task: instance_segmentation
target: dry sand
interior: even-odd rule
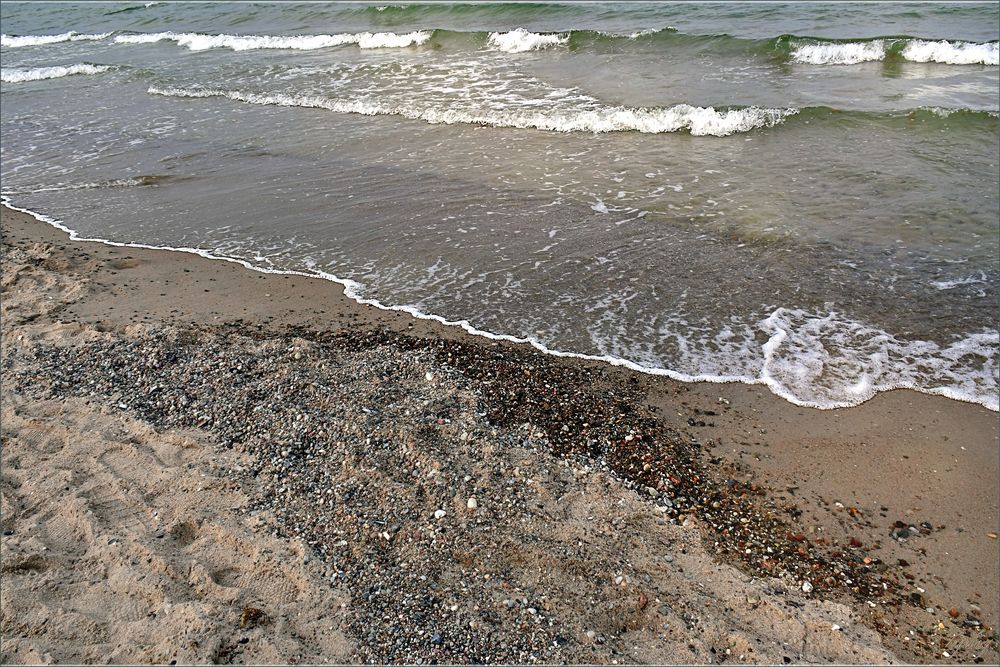
[[[152,423],[110,394],[64,395],[51,391],[52,368],[32,366],[32,356],[54,349],[89,350],[161,345],[159,335],[217,345],[215,330],[225,325],[236,349],[268,351],[295,339],[286,329],[372,331],[489,345],[453,329],[361,306],[343,297],[340,287],[317,279],[257,274],[232,264],[176,253],[71,242],[58,230],[4,208],[3,219],[2,547],[0,551],[0,659],[4,662],[330,662],[503,659],[556,662],[997,662],[997,420],[984,408],[904,391],[886,393],[855,409],[823,412],[791,406],[756,386],[680,384],[615,369],[601,369],[605,389],[634,388],[665,424],[710,446],[705,451],[801,514],[796,525],[810,542],[859,540],[870,555],[898,567],[905,594],[923,589],[920,605],[873,609],[848,594],[819,597],[791,589],[797,582],[763,577],[720,561],[710,532],[696,519],[673,523],[649,500],[605,466],[554,457],[542,447],[494,445],[511,433],[484,422],[470,386],[430,356],[393,347],[337,352],[343,379],[382,366],[400,406],[446,398],[457,402],[451,420],[483,434],[480,448],[449,427],[430,437],[405,412],[393,413],[385,434],[416,447],[377,466],[334,448],[337,485],[361,485],[368,510],[387,516],[423,482],[401,482],[387,466],[443,462],[454,482],[448,516],[464,516],[463,478],[474,478],[479,497],[499,499],[449,527],[446,551],[401,537],[378,548],[378,562],[392,564],[391,573],[371,573],[365,559],[381,544],[378,531],[354,532],[347,560],[289,528],[302,517],[299,496],[275,506],[273,481],[245,473],[261,463],[258,449],[220,446],[218,430]],[[386,613],[403,610],[422,584],[401,582],[398,569],[424,568],[434,583],[449,582],[430,621],[399,620],[396,645]],[[425,532],[436,503],[409,499],[395,535]],[[932,527],[901,542],[891,537],[895,521]],[[525,638],[523,653],[504,653],[500,646],[511,637]],[[359,388],[340,401],[361,411],[365,392]],[[373,581],[385,586],[389,601],[375,605]],[[426,372],[442,380],[430,388],[419,380]],[[329,519],[343,533],[349,517]],[[559,361],[568,368],[596,365]]]

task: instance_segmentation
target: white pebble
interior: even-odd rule
[[[478,507],[478,502],[475,497],[470,497],[467,502],[468,509],[472,510],[476,510]]]
[[[812,592],[814,587],[811,583],[807,581],[802,584],[802,591],[808,594],[808,593]]]
[[[444,509],[439,509],[434,512],[434,518],[436,519],[440,519],[444,517],[447,513]]]

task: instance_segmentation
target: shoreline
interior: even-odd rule
[[[168,343],[157,337],[157,329],[189,333],[200,341],[227,334],[239,338],[238,346],[250,346],[250,340],[298,340],[304,355],[365,355],[366,364],[382,363],[370,351],[388,346],[400,353],[400,364],[426,365],[430,374],[449,377],[451,394],[488,406],[512,406],[509,396],[478,380],[452,378],[443,370],[522,369],[528,379],[535,367],[559,386],[570,386],[568,379],[586,378],[586,396],[565,400],[578,409],[592,399],[604,404],[618,395],[643,413],[629,424],[645,424],[656,444],[665,439],[673,456],[685,451],[690,464],[721,478],[737,480],[749,501],[719,496],[722,502],[731,502],[752,519],[771,506],[781,509],[793,521],[795,542],[823,552],[827,545],[862,543],[865,555],[887,565],[880,573],[899,574],[901,599],[907,599],[917,586],[923,589],[922,605],[903,605],[869,614],[864,601],[831,589],[828,602],[800,594],[802,607],[769,601],[796,595],[785,580],[780,594],[765,573],[752,572],[747,583],[747,563],[731,554],[722,560],[737,564],[744,573],[717,564],[721,554],[712,552],[706,517],[713,516],[710,509],[685,509],[682,519],[655,503],[674,491],[669,483],[643,495],[644,488],[627,474],[627,459],[615,459],[611,450],[602,454],[610,467],[599,475],[602,492],[594,491],[590,503],[610,507],[616,492],[639,519],[637,527],[621,528],[633,547],[660,530],[662,540],[685,543],[688,557],[701,559],[690,568],[722,577],[726,594],[707,603],[709,608],[728,595],[730,607],[740,596],[747,615],[732,626],[720,606],[714,633],[730,637],[739,625],[775,622],[761,610],[782,607],[781,623],[807,623],[794,614],[842,614],[850,608],[852,629],[868,623],[878,628],[883,649],[865,632],[848,637],[837,629],[814,654],[805,652],[793,659],[812,657],[857,662],[899,659],[908,662],[996,660],[996,640],[962,623],[974,617],[995,633],[997,622],[997,498],[996,415],[980,405],[904,390],[887,391],[854,408],[819,410],[792,405],[760,385],[685,383],[595,361],[543,355],[523,344],[493,341],[394,310],[377,310],[349,299],[331,281],[307,276],[254,272],[232,262],[216,262],[190,254],[67,240],[65,233],[33,218],[4,209],[2,213],[5,257],[10,262],[11,252],[27,253],[25,276],[37,271],[42,293],[21,297],[24,281],[5,276],[5,315],[21,317],[18,309],[30,312],[28,321],[4,322],[4,361],[29,374],[30,364],[17,356],[27,350],[56,349],[141,342],[152,350]],[[662,639],[662,622],[647,619],[657,576],[673,583],[687,602],[692,600],[690,579],[661,571],[663,553],[650,553],[648,559],[637,558],[639,583],[651,577],[640,597],[631,594],[638,582],[621,573],[626,586],[611,584],[615,594],[628,589],[632,607],[639,603],[644,621],[627,620],[628,632],[595,631],[606,640],[602,644],[564,629],[554,653],[543,654],[538,646],[524,647],[527,653],[502,657],[608,661],[630,641],[643,649],[618,655],[651,662],[668,655],[701,631],[687,627],[687,636]],[[555,459],[574,466],[596,466],[581,459],[572,439],[535,423],[544,434],[538,452],[523,453],[534,465],[547,469]],[[39,401],[77,400],[63,390],[41,397],[23,388],[13,392],[5,381],[5,404],[19,406]],[[565,489],[580,485],[585,493],[591,477],[574,474],[571,481],[542,476],[542,483]],[[133,419],[150,422],[158,430],[173,422],[156,412],[143,415],[131,407],[124,411]],[[891,537],[896,521],[919,529],[902,541]],[[695,661],[706,661],[715,653],[706,646],[682,654]],[[509,385],[523,392],[538,391],[540,386],[514,377]],[[563,628],[577,628],[582,611],[564,612]],[[754,654],[753,661],[783,658],[772,647]],[[533,618],[558,618],[560,611],[533,607]],[[289,524],[274,507],[268,507],[277,527],[287,533]],[[478,409],[463,412],[455,407],[474,433]],[[424,655],[423,648],[406,647],[389,657]],[[479,657],[473,642],[450,656]],[[581,563],[579,573],[589,579],[604,576]],[[214,442],[226,432],[205,427],[205,438]],[[461,433],[449,433],[439,436],[462,447]],[[569,519],[554,524],[565,533],[560,539],[573,532]],[[358,624],[347,621],[346,635],[356,641]],[[45,292],[62,304],[46,311]],[[482,434],[486,448],[500,447],[489,434]],[[350,581],[336,594],[354,596]],[[539,421],[541,413],[531,407],[529,424]],[[14,331],[31,342],[15,343],[10,337]],[[34,371],[54,372],[63,366],[50,365]],[[407,436],[420,442],[421,426]],[[343,660],[361,657],[344,649]],[[447,513],[463,513],[460,501]],[[748,593],[739,586],[765,586]],[[404,383],[403,396],[417,390]],[[683,613],[678,616],[681,628],[688,624]],[[673,619],[661,606],[655,613]],[[397,479],[403,496],[409,487]],[[502,423],[506,417],[495,415],[491,422]],[[463,363],[447,361],[449,352]],[[473,625],[471,641],[481,635]],[[5,553],[9,559],[8,537],[4,538]],[[826,629],[847,624],[827,622]],[[255,450],[240,451],[252,459]],[[401,520],[400,532],[411,528]],[[14,656],[5,645],[4,658]],[[956,609],[956,622],[947,612]],[[585,595],[608,595],[588,590]],[[443,650],[432,642],[429,650]]]
[[[197,248],[156,246],[146,244],[118,242],[105,239],[84,237],[60,221],[44,214],[13,205],[5,194],[0,205],[5,209],[24,214],[66,233],[72,241],[98,243],[113,247],[191,254],[206,259],[232,263],[251,271],[271,275],[296,276],[326,281],[334,284],[342,291],[344,298],[354,302],[360,306],[408,316],[414,319],[434,323],[444,328],[454,328],[470,336],[517,345],[529,346],[542,353],[553,357],[601,363],[634,372],[688,384],[738,384],[754,387],[764,387],[775,396],[797,407],[821,410],[836,410],[860,406],[882,394],[893,391],[908,391],[981,406],[995,413],[999,412],[982,401],[958,395],[949,388],[923,390],[910,387],[878,388],[872,396],[858,403],[840,403],[832,405],[821,405],[799,399],[778,387],[769,377],[755,378],[740,376],[695,376],[665,368],[647,367],[624,358],[605,355],[597,355],[552,349],[537,341],[506,334],[500,334],[480,329],[466,320],[449,320],[443,316],[422,312],[411,306],[396,306],[386,305],[375,299],[364,298],[356,293],[358,284],[350,279],[343,279],[319,270],[314,273],[292,270],[263,268],[241,259],[216,255]]]

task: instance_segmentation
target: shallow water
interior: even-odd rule
[[[48,215],[89,237],[202,250],[272,269],[315,271],[351,282],[354,295],[455,320],[485,332],[530,339],[543,348],[622,360],[679,377],[760,382],[795,403],[825,407],[858,403],[881,389],[905,386],[997,407],[998,151],[998,10],[996,5],[830,5],[495,4],[388,7],[353,5],[139,5],[2,5],[2,173],[4,194],[12,204]]]

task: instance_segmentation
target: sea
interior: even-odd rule
[[[354,300],[445,322],[485,337],[525,341],[550,354],[593,358],[680,380],[761,384],[793,404],[827,409],[857,405],[886,390],[907,388],[998,409],[1000,190],[1000,7],[999,3],[543,2],[415,3],[1,3],[0,188],[6,207],[27,211],[84,239],[175,249],[239,262],[262,271],[303,273],[337,281]]]

